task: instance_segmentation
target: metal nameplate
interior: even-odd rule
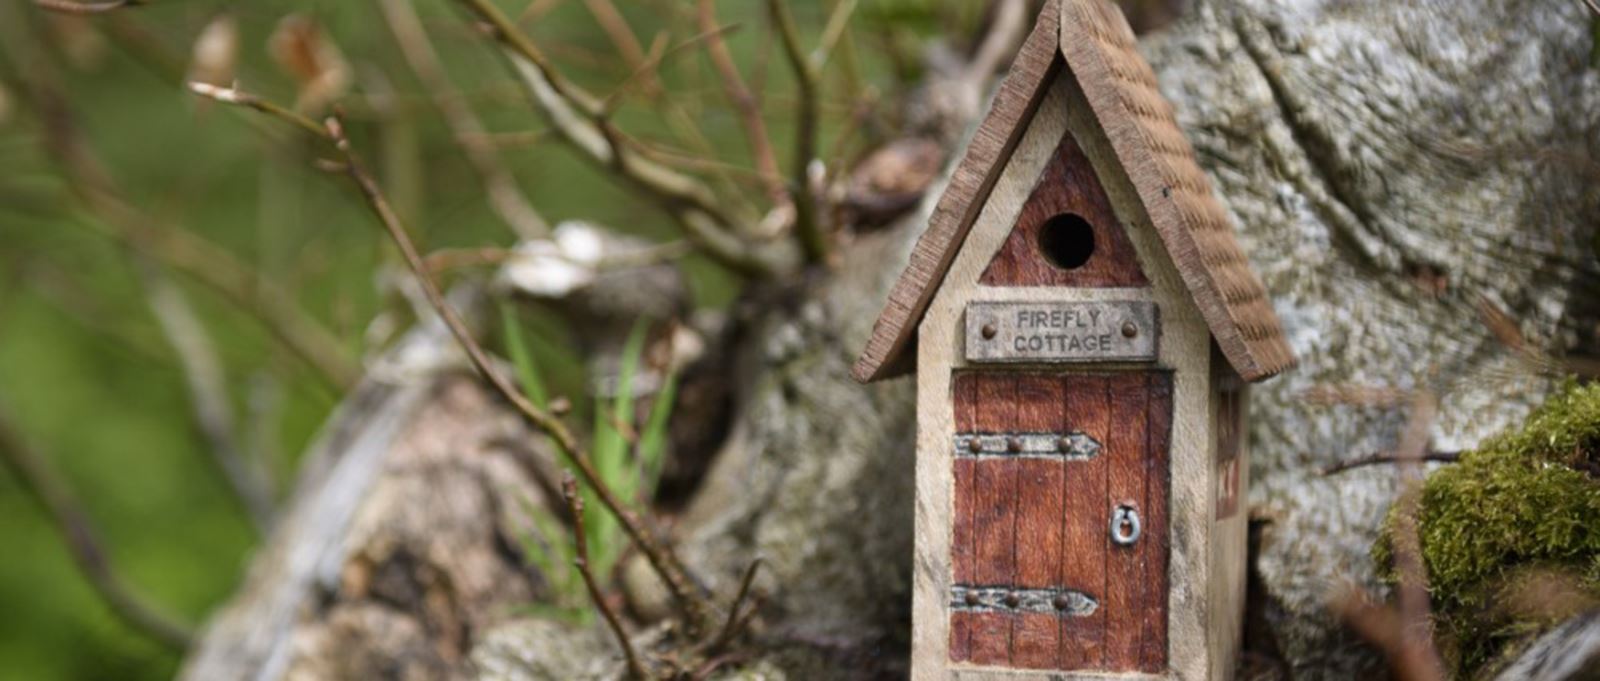
[[[974,302],[969,304],[966,315],[966,358],[971,362],[1022,363],[1153,362],[1158,358],[1159,338],[1159,313],[1155,303],[1148,301],[1097,301],[1093,302]]]

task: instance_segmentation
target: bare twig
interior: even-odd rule
[[[1528,367],[1543,374],[1562,376],[1569,374],[1588,376],[1600,375],[1600,366],[1593,359],[1580,356],[1557,357],[1550,355],[1528,340],[1522,332],[1516,319],[1502,307],[1487,297],[1479,296],[1476,305],[1480,318],[1495,339],[1509,350]]]
[[[460,249],[443,249],[429,253],[423,260],[429,272],[434,274],[462,268],[501,265],[518,257],[517,251],[493,247]],[[593,266],[596,271],[611,271],[646,267],[680,259],[692,253],[694,248],[685,242],[677,241],[650,246],[608,255]]]
[[[858,5],[858,0],[840,0],[833,10],[825,27],[818,46],[811,55],[811,60],[813,67],[820,70],[827,64],[833,52],[849,27],[849,21]]]
[[[485,133],[481,135],[474,136],[474,139],[497,149],[528,147],[535,146],[542,143],[550,137],[548,131],[538,130],[533,131],[521,131],[494,133]]]
[[[611,41],[625,61],[630,71],[636,73],[648,97],[655,98],[664,91],[654,70],[654,60],[647,57],[643,46],[611,0],[585,0],[585,5]]]
[[[985,37],[973,59],[969,62],[964,81],[973,87],[981,88],[1001,66],[1011,59],[1027,32],[1029,24],[1028,0],[998,0],[992,27]]]
[[[386,21],[411,69],[421,82],[450,128],[454,138],[482,180],[491,206],[522,240],[533,239],[549,234],[549,225],[523,193],[491,142],[484,125],[450,80],[410,0],[381,0],[379,4]]]
[[[1408,641],[1403,618],[1396,610],[1374,601],[1369,595],[1354,587],[1346,587],[1333,601],[1333,613],[1362,638],[1377,647],[1389,661],[1395,681],[1442,681],[1443,677],[1432,662]]]
[[[782,0],[767,0],[767,5],[788,61],[796,79],[798,90],[796,145],[794,163],[790,181],[793,186],[796,229],[808,259],[812,262],[825,263],[830,260],[832,251],[831,238],[821,222],[813,183],[810,176],[813,162],[817,161],[818,131],[820,121],[819,78],[813,64],[804,54],[795,24]]]
[[[745,613],[741,613],[744,604],[750,593],[756,575],[764,561],[758,558],[746,569],[736,596],[729,608],[727,617],[720,632],[707,647],[708,653],[715,654],[735,638],[743,629],[754,609]]]
[[[693,587],[685,569],[668,547],[658,541],[641,519],[624,505],[600,476],[570,429],[557,417],[533,404],[489,358],[458,313],[447,301],[400,218],[351,144],[338,117],[330,117],[318,137],[330,141],[341,157],[339,170],[348,176],[360,191],[365,202],[398,249],[431,306],[456,339],[476,371],[536,429],[545,433],[561,453],[579,472],[585,484],[594,490],[603,505],[616,516],[625,532],[666,583],[676,602],[684,609],[687,623],[692,630],[701,631],[707,623],[709,607]],[[250,94],[230,91],[229,97],[218,101],[246,106],[297,125],[297,114]],[[207,94],[196,88],[196,94]]]
[[[1399,464],[1397,471],[1401,490],[1393,533],[1396,567],[1399,576],[1398,599],[1402,643],[1405,655],[1395,663],[1408,668],[1412,678],[1430,681],[1442,681],[1445,677],[1442,663],[1433,644],[1427,577],[1417,525],[1421,494],[1422,462],[1428,446],[1429,435],[1438,411],[1437,397],[1430,390],[1420,390],[1414,400],[1408,422],[1396,451]]]
[[[471,267],[493,266],[504,263],[515,257],[516,252],[509,249],[494,247],[483,248],[443,249],[429,253],[424,259],[424,268],[431,274],[439,274],[447,271]]]
[[[1302,392],[1300,396],[1307,403],[1318,406],[1334,406],[1338,405],[1379,408],[1396,408],[1407,404],[1414,398],[1414,391],[1402,388],[1371,386],[1356,384],[1332,384],[1312,387]]]
[[[1325,477],[1355,469],[1374,465],[1390,463],[1401,463],[1405,461],[1399,455],[1392,453],[1378,453],[1352,460],[1341,462],[1325,468],[1322,473]],[[1433,452],[1429,451],[1421,457],[1421,462],[1438,463],[1456,463],[1460,461],[1461,452]]]
[[[36,60],[27,77],[18,76],[24,96],[42,123],[46,149],[69,179],[68,188],[97,220],[93,223],[105,234],[184,273],[219,294],[259,321],[264,329],[334,389],[342,391],[354,385],[360,374],[360,367],[348,357],[340,340],[299,309],[291,295],[271,285],[228,251],[190,231],[171,227],[154,219],[127,201],[99,158],[85,145],[73,111],[50,79],[51,71],[43,60]],[[9,35],[0,45],[10,42]]]
[[[34,4],[42,9],[53,12],[74,15],[88,15],[103,14],[126,8],[135,7],[147,4],[145,0],[110,0],[103,2],[76,2],[72,0],[34,0]]]
[[[0,462],[18,481],[22,489],[50,516],[66,543],[72,558],[91,586],[116,616],[131,627],[176,650],[185,650],[192,638],[191,629],[146,600],[121,579],[112,566],[102,540],[80,505],[65,484],[42,456],[29,445],[5,412],[0,411]]]
[[[345,164],[345,172],[360,190],[368,206],[388,233],[416,278],[430,304],[456,338],[476,370],[533,426],[546,434],[609,511],[616,516],[623,529],[667,585],[675,600],[684,610],[688,626],[694,631],[702,631],[707,623],[709,606],[692,585],[685,569],[669,547],[659,542],[650,528],[620,500],[600,476],[575,436],[559,418],[533,404],[489,358],[455,310],[448,304],[404,226],[360,158],[354,151],[337,117],[327,120],[327,136],[333,141]]]
[[[259,464],[248,459],[237,439],[237,427],[222,365],[209,335],[179,288],[162,273],[149,265],[142,267],[148,302],[164,333],[174,350],[186,382],[196,425],[206,441],[213,459],[249,515],[259,533],[265,535],[273,526],[276,513],[272,485]]]
[[[1589,9],[1593,13],[1598,17],[1600,17],[1600,3],[1597,3],[1596,0],[1584,0],[1584,2]]]
[[[738,114],[758,173],[767,184],[768,194],[775,205],[784,205],[790,202],[788,191],[783,182],[777,159],[759,102],[746,85],[720,31],[715,14],[715,0],[699,0],[697,18],[700,30],[711,36],[707,43],[707,55],[720,78],[723,91]]]
[[[583,579],[592,600],[614,635],[625,656],[630,675],[634,680],[643,681],[649,677],[617,615],[606,599],[597,582],[589,565],[589,556],[585,528],[583,522],[584,506],[576,481],[569,472],[565,474],[562,483],[562,492],[573,520],[573,530],[575,541],[575,556],[574,564]]]
[[[290,123],[304,131],[318,137],[327,138],[327,132],[313,120],[298,112],[260,97],[233,88],[223,87],[201,82],[191,82],[187,85],[193,93],[219,102],[247,107]]]
[[[492,27],[493,34],[535,103],[559,135],[590,160],[601,165],[654,202],[678,223],[688,239],[707,255],[744,276],[771,277],[792,269],[793,256],[779,245],[759,245],[742,238],[736,228],[742,223],[728,215],[724,202],[698,180],[650,160],[629,147],[615,144],[618,135],[605,115],[603,102],[575,85],[559,73],[543,53],[489,0],[459,0],[469,11]]]

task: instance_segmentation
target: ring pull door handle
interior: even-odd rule
[[[1118,506],[1113,512],[1110,525],[1110,531],[1112,539],[1118,546],[1131,546],[1139,540],[1142,534],[1142,525],[1140,517],[1136,509],[1130,504],[1124,504]]]

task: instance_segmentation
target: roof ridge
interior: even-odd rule
[[[1217,344],[1237,372],[1248,381],[1262,380],[1293,366],[1294,359],[1264,288],[1241,248],[1231,222],[1179,125],[1170,103],[1161,94],[1153,71],[1137,50],[1133,33],[1119,10],[1102,0],[1050,0],[954,172],[873,330],[873,334],[851,373],[863,382],[890,377],[908,369],[914,354],[907,351],[921,318],[1036,110],[1062,64],[1083,92],[1095,121],[1099,124]]]

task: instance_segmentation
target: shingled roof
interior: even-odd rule
[[[1261,381],[1293,366],[1294,359],[1266,293],[1238,243],[1230,220],[1218,201],[1149,66],[1136,49],[1134,35],[1120,11],[1102,0],[1049,0],[997,94],[990,113],[982,121],[894,288],[852,373],[866,383],[907,373],[914,368],[914,337],[922,317],[1056,74],[1065,73],[1077,81],[1212,333],[1226,358],[1246,381]]]

